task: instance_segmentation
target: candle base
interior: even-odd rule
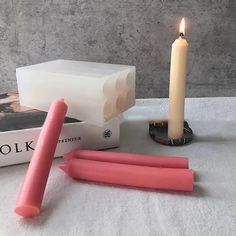
[[[184,145],[192,141],[193,137],[193,132],[191,128],[189,126],[187,121],[184,121],[184,133],[182,138],[176,139],[169,139],[168,136],[168,122],[167,120],[161,121],[150,121],[149,126],[149,134],[154,141],[164,145],[175,146],[179,146]]]

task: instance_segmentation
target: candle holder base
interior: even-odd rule
[[[164,145],[175,146],[179,146],[184,145],[192,141],[193,137],[193,132],[191,128],[189,126],[187,121],[184,121],[184,133],[182,138],[176,139],[169,139],[168,136],[168,121],[164,120],[166,121],[161,120],[163,121],[150,121],[149,126],[149,134],[154,141]]]

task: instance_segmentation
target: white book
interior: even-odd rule
[[[46,112],[39,111],[30,109],[30,108],[19,106],[18,95],[19,94],[10,92],[5,94],[0,95],[0,166],[4,166],[22,163],[29,162],[32,156],[33,151],[37,142],[42,125],[46,116]],[[120,118],[116,117],[101,127],[89,124],[84,122],[69,118],[66,118],[60,136],[56,150],[55,157],[61,156],[66,153],[71,151],[76,148],[98,150],[111,148],[119,146],[120,132]]]

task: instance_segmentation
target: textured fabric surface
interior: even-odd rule
[[[236,235],[236,144],[236,109],[236,98],[193,98],[186,100],[186,117],[195,134],[195,139],[191,144],[181,147],[175,147],[163,146],[152,141],[148,134],[148,119],[166,117],[167,99],[138,100],[136,106],[124,114],[124,121],[122,127],[120,148],[113,150],[137,153],[159,154],[183,156],[189,157],[191,166],[195,171],[195,185],[193,193],[184,193],[157,191],[146,191],[135,189],[129,189],[75,181],[67,176],[56,167],[63,159],[58,159],[54,161],[46,191],[40,216],[33,219],[22,219],[13,213],[13,208],[28,165],[22,165],[0,168],[0,236],[15,235],[19,236],[24,235],[64,235],[68,236],[79,235],[97,235],[101,236],[122,235],[134,236],[153,235],[169,235],[173,236],[184,235],[223,235],[230,236]]]

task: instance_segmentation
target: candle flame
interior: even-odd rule
[[[179,35],[182,36],[186,35],[185,34],[185,20],[183,17],[180,24],[179,33]]]

